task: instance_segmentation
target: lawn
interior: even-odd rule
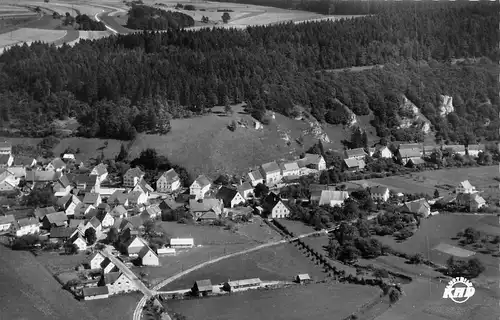
[[[236,279],[259,278],[262,280],[275,281],[292,281],[296,274],[307,273],[314,279],[319,280],[324,279],[325,275],[321,267],[316,265],[295,247],[289,244],[281,245],[262,249],[255,252],[226,259],[191,273],[167,285],[163,290],[173,290],[190,288],[195,280],[209,279],[215,284],[224,282],[229,279],[238,280]]]
[[[131,319],[133,315],[136,306],[142,296],[141,293],[136,292],[123,295],[112,296],[107,299],[88,301],[82,302],[92,313],[97,319],[116,320]]]
[[[53,274],[57,274],[66,271],[74,271],[76,266],[84,262],[88,262],[88,255],[84,252],[79,253],[74,255],[61,254],[57,252],[52,252],[40,251],[36,257],[37,260],[43,265]]]
[[[91,313],[86,305],[77,301],[69,292],[63,290],[60,285],[44,267],[44,266],[37,261],[32,254],[25,252],[15,252],[0,245],[0,289],[0,319],[26,319],[49,320],[65,320],[72,319],[91,320],[104,319],[101,317],[97,317]]]
[[[174,311],[184,315],[189,319],[205,319],[232,320],[237,319],[241,320],[252,319],[281,319],[292,320],[313,319],[318,320],[343,319],[351,314],[364,304],[380,295],[380,290],[374,287],[339,284],[312,284],[305,286],[295,286],[290,288],[271,290],[252,290],[227,296],[188,300],[175,300],[169,301],[169,305]]]

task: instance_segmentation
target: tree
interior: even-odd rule
[[[485,269],[484,265],[482,263],[477,257],[470,259],[467,264],[467,269],[469,277],[474,278],[480,275]]]
[[[86,240],[89,245],[93,245],[96,241],[97,240],[96,231],[94,228],[89,228],[85,230],[85,232],[84,236]]]
[[[144,232],[147,237],[153,237],[155,234],[155,229],[156,225],[154,221],[152,220],[148,220],[143,223],[144,228]]]
[[[348,263],[352,263],[356,261],[360,253],[358,249],[353,245],[350,243],[348,244],[343,246],[340,250],[337,256],[337,259],[344,262]]]
[[[78,251],[78,247],[77,245],[72,243],[69,241],[67,241],[64,245],[65,253],[68,254],[76,254]]]
[[[118,155],[116,156],[115,161],[120,162],[126,160],[128,157],[128,153],[127,149],[124,144],[121,144],[120,151]]]
[[[118,240],[119,234],[118,230],[114,227],[112,227],[108,232],[107,236],[106,240],[107,238],[108,243],[112,244],[116,242]]]
[[[224,12],[222,16],[222,19],[224,23],[228,23],[231,18],[228,12]]]
[[[340,248],[340,244],[339,243],[335,238],[336,237],[330,237],[329,242],[326,248],[328,255],[331,259],[336,259],[337,256]]]
[[[256,185],[254,189],[254,194],[256,198],[262,198],[266,196],[269,192],[269,187],[268,187],[264,184],[260,183]]]
[[[434,194],[434,198],[439,198],[440,196],[440,194],[438,190],[436,189],[435,188]]]
[[[400,299],[401,295],[401,292],[398,290],[394,288],[390,288],[392,289],[389,292],[389,296],[391,303],[395,303],[396,302]]]
[[[231,114],[233,112],[232,108],[228,102],[224,107],[224,110],[226,114]]]
[[[466,228],[464,232],[464,236],[466,240],[467,243],[469,244],[477,242],[480,238],[481,235],[479,231],[473,228],[469,227],[470,228]]]
[[[377,269],[373,272],[373,276],[380,279],[383,278],[388,278],[389,276],[389,274],[387,270],[383,269]]]

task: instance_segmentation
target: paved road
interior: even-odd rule
[[[95,17],[96,21],[100,21],[104,23],[106,26],[106,28],[115,34],[126,34],[130,33],[137,32],[136,30],[132,30],[124,27],[117,22],[111,15],[109,14],[113,12],[102,12],[104,13],[96,14]]]
[[[334,230],[338,227],[336,226],[330,229],[304,234],[296,237],[282,240],[261,245],[248,249],[233,253],[210,260],[187,269],[182,272],[175,275],[162,281],[153,287],[152,290],[156,293],[163,287],[177,279],[197,270],[209,265],[213,264],[226,259],[240,255],[250,253],[261,249],[270,247],[307,237],[317,234],[324,234]],[[138,303],[135,309],[133,316],[133,320],[141,320],[142,311],[145,304],[150,296],[144,296]]]

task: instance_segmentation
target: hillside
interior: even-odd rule
[[[62,290],[61,286],[51,275],[30,253],[24,252],[12,251],[0,245],[0,289],[0,319],[9,319],[66,320],[70,319],[93,320],[97,320],[85,307],[84,303],[79,303],[69,292]]]

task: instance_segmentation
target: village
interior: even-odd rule
[[[21,218],[16,210],[9,214],[9,208],[3,208],[6,214],[0,217],[0,231],[4,238],[19,245],[29,245],[29,235],[37,235],[36,246],[43,242],[57,250],[62,248],[69,254],[77,252],[90,251],[87,263],[76,267],[84,272],[85,278],[69,282],[67,287],[77,298],[87,300],[104,298],[114,295],[137,291],[150,295],[151,291],[129,268],[134,265],[161,267],[159,256],[175,256],[177,252],[191,249],[198,246],[190,235],[168,239],[154,228],[154,221],[161,219],[163,214],[174,214],[178,208],[185,208],[194,222],[202,224],[224,219],[240,222],[251,221],[254,214],[268,220],[285,219],[291,216],[290,204],[296,204],[294,199],[284,199],[279,196],[281,188],[296,184],[299,177],[314,176],[329,169],[322,155],[305,153],[302,158],[285,162],[269,162],[246,172],[237,184],[218,185],[206,175],[199,175],[190,186],[183,186],[177,172],[173,169],[165,171],[157,178],[155,189],[144,180],[145,173],[139,166],[128,169],[117,186],[110,187],[107,166],[103,163],[98,163],[87,169],[83,163],[76,163],[74,154],[65,154],[46,163],[39,163],[34,159],[12,154],[12,145],[5,142],[0,144],[0,193],[17,192],[27,195],[39,188],[50,187],[57,202],[56,206],[36,207],[31,210],[20,210],[25,214]],[[396,156],[386,145],[368,149],[358,148],[344,151],[344,171],[364,171],[366,156],[391,159],[397,157],[403,166],[417,166],[424,162],[423,158],[435,149],[418,144],[400,144]],[[431,200],[423,198],[398,202],[403,212],[412,213],[425,218],[439,213],[431,210],[431,205],[440,201],[446,205],[453,202],[472,213],[488,205],[475,187],[466,180],[455,186],[453,197],[437,197]],[[350,191],[335,186],[314,183],[310,185],[310,198],[303,201],[331,207],[342,206],[350,197]],[[233,291],[264,287],[274,284],[255,279],[229,281],[213,287],[209,279],[198,280],[190,291],[196,295],[217,291]],[[381,186],[367,188],[373,201],[379,203],[404,196],[400,191]],[[483,145],[443,146],[454,153],[476,157],[485,150]],[[298,274],[294,281],[299,283],[308,282],[308,274]]]

